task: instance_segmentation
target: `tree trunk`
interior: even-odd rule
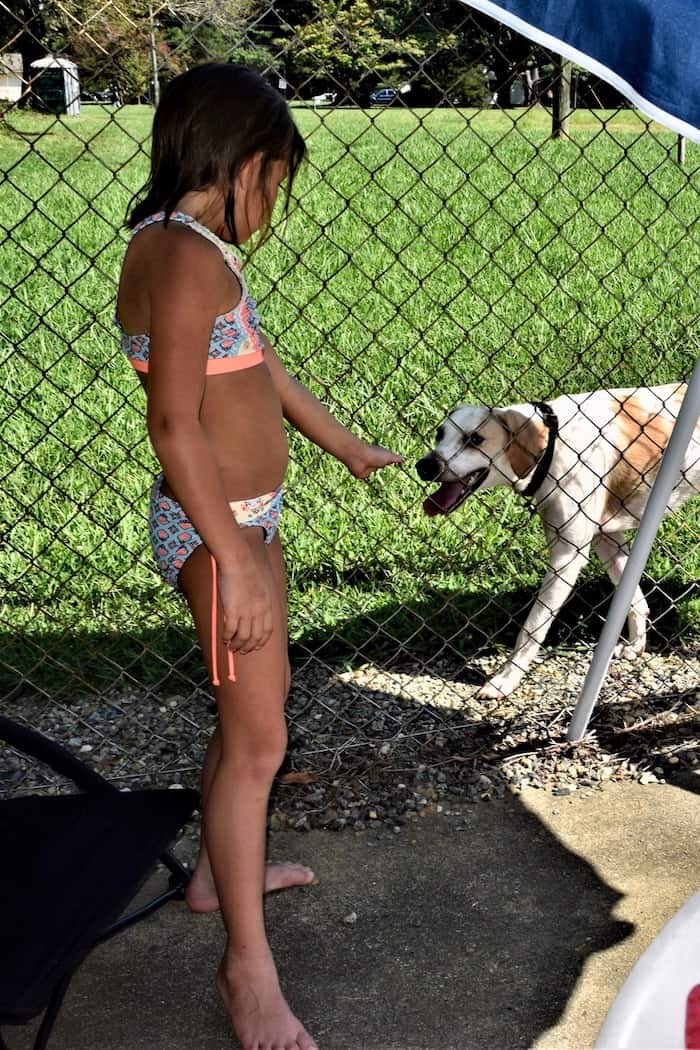
[[[553,85],[552,134],[553,139],[569,138],[569,126],[572,109],[572,63],[557,56],[555,67],[555,80]]]
[[[44,57],[47,53],[47,48],[42,42],[46,35],[46,28],[44,22],[42,5],[38,5],[36,9],[27,8],[24,20],[24,30],[12,45],[12,49],[22,54],[23,68],[23,92],[18,104],[21,107],[30,107],[32,100],[32,83],[37,77],[37,72],[31,69],[31,62]]]

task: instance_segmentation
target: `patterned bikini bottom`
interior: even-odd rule
[[[149,527],[152,550],[161,575],[172,586],[177,590],[179,573],[188,558],[204,542],[176,499],[162,494],[163,474],[154,480],[151,492],[149,520]],[[229,505],[239,527],[258,526],[263,528],[266,544],[271,542],[277,530],[281,513],[283,498],[283,486],[274,491],[251,499],[231,501]]]

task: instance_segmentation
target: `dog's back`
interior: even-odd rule
[[[551,474],[558,478],[558,487],[572,499],[606,531],[637,527],[677,417],[686,389],[685,384],[669,384],[657,387],[613,389],[560,397],[550,402],[558,418],[560,439]],[[691,495],[700,491],[700,422],[686,454],[683,475],[674,491],[668,510],[674,510]],[[551,493],[556,499],[555,486]]]

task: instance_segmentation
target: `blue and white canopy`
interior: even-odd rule
[[[497,0],[461,0],[466,4],[492,17],[539,44],[586,68],[611,84],[650,117],[686,137],[700,142],[700,0]]]

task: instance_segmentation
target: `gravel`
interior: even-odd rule
[[[511,697],[498,701],[478,701],[473,663],[467,675],[456,660],[397,664],[389,668],[368,664],[335,671],[314,659],[296,666],[288,708],[289,752],[273,789],[269,814],[269,829],[322,827],[336,830],[386,826],[399,833],[410,822],[448,811],[453,802],[484,803],[527,789],[551,789],[556,797],[602,789],[611,782],[634,781],[650,787],[700,763],[700,656],[696,653],[648,654],[635,661],[613,662],[586,738],[576,746],[565,742],[566,727],[588,666],[590,650],[583,648],[546,655]],[[215,722],[210,696],[196,688],[190,694],[160,695],[132,686],[116,691],[77,698],[70,705],[27,694],[0,705],[2,711],[61,742],[123,789],[155,785],[172,787],[197,786],[203,750]],[[0,796],[38,790],[53,793],[64,787],[53,774],[38,772],[12,751],[0,754]],[[497,658],[481,661],[479,670],[488,675],[499,662]]]

